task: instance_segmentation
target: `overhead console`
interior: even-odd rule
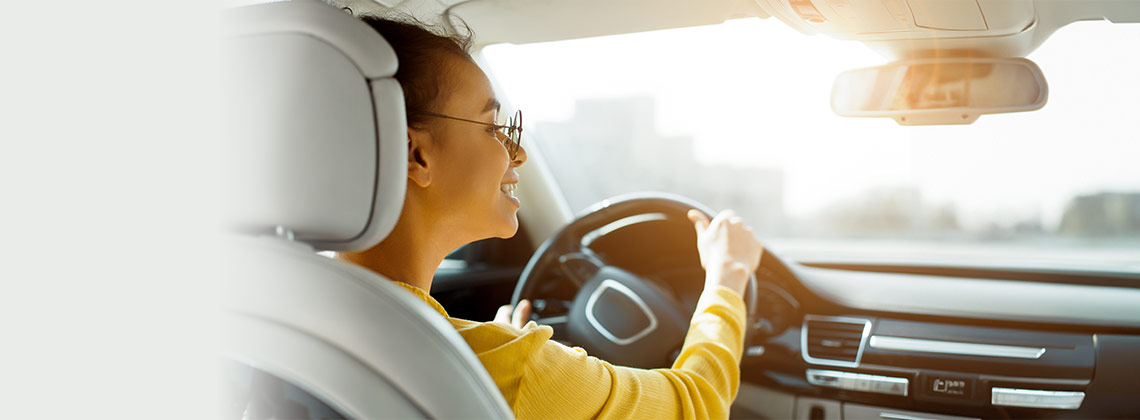
[[[943,37],[997,36],[1013,34],[1024,30],[1033,23],[1036,9],[1032,0],[756,0],[760,5],[770,10],[780,10],[778,16],[803,30],[827,34],[843,39],[860,40]]]
[[[937,125],[972,124],[980,115],[1032,111],[1044,107],[1048,96],[1048,87],[1042,70],[1025,58],[1061,27],[1076,21],[1105,19],[1118,23],[1140,21],[1140,8],[1132,1],[1106,0],[752,0],[770,15],[807,35],[823,34],[839,39],[860,41],[892,62],[886,65],[844,72],[837,77],[832,92],[832,110],[844,117],[890,117],[901,125]]]
[[[841,39],[862,41],[889,59],[918,58],[962,54],[995,57],[1025,57],[1059,28],[1076,21],[1105,19],[1117,23],[1140,21],[1140,10],[1132,2],[1110,0],[753,0],[768,13],[805,34],[824,34]]]

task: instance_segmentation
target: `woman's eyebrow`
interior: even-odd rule
[[[488,101],[483,110],[482,113],[486,113],[500,108],[501,104],[495,97],[491,97]]]

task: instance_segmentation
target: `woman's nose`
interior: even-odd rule
[[[517,153],[513,162],[512,161],[512,165],[516,167],[521,166],[527,159],[527,154],[525,148],[520,145],[518,148]]]
[[[520,144],[515,157],[511,163],[514,166],[520,166],[526,161],[527,157],[525,150]],[[503,143],[504,147],[508,147],[510,140],[509,136],[503,133],[499,133],[497,136],[499,140]]]

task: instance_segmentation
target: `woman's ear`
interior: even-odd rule
[[[429,130],[419,130],[409,127],[408,130],[408,178],[417,185],[423,188],[431,184],[431,174],[428,162],[429,162],[431,157],[427,147],[431,140],[431,135]]]

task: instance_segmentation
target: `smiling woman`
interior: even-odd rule
[[[498,122],[499,107],[491,83],[458,41],[431,32],[418,24],[370,17],[363,18],[393,46],[397,59],[422,73],[398,71],[395,77],[405,89],[407,121],[407,191],[399,217],[391,233],[378,244],[364,251],[339,253],[340,258],[384,275],[430,306],[459,332],[490,374],[517,418],[725,418],[737,391],[746,324],[742,296],[746,283],[759,264],[761,249],[751,230],[729,210],[711,219],[705,212],[684,208],[696,233],[697,246],[705,272],[704,287],[682,347],[678,350],[671,368],[650,370],[619,367],[553,340],[553,329],[516,316],[514,325],[497,322],[478,322],[452,317],[429,293],[437,268],[448,254],[467,243],[491,237],[507,238],[517,233],[520,202],[512,193],[520,178],[515,170],[527,161],[526,149],[521,146],[521,112],[504,122]]]
[[[428,290],[435,270],[447,254],[466,243],[489,237],[509,238],[518,230],[517,211],[521,205],[508,186],[520,180],[515,169],[526,162],[526,151],[519,146],[519,131],[496,123],[499,107],[489,81],[468,54],[462,38],[438,36],[412,23],[379,19],[365,19],[392,44],[402,65],[395,76],[404,88],[408,123],[408,188],[401,220],[387,240],[365,252],[341,255],[344,259],[374,268],[391,278]]]

